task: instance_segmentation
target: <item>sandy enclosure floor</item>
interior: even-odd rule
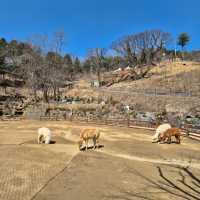
[[[200,199],[200,142],[185,138],[182,139],[182,144],[162,144],[162,145],[151,143],[151,138],[154,132],[145,130],[100,126],[101,134],[100,142],[104,147],[97,150],[79,151],[76,143],[80,132],[88,124],[78,124],[66,122],[19,121],[17,122],[0,122],[0,200],[30,200],[34,199],[39,200],[78,200],[123,199],[127,200],[138,199],[156,200],[163,199]],[[37,139],[37,129],[44,126],[49,127],[53,133],[52,144],[48,145],[39,145],[36,143]]]

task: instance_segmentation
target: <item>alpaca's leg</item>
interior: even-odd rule
[[[156,140],[158,137],[158,133],[156,132],[152,138],[152,140]]]
[[[97,146],[96,144],[97,148],[99,148],[100,147],[99,140],[98,138],[96,141]]]
[[[50,138],[51,137],[47,136],[44,138],[45,144],[50,144]]]
[[[86,150],[88,150],[88,139],[85,140]]]
[[[175,135],[176,140],[179,145],[180,143],[180,135]]]
[[[93,138],[93,149],[97,148],[96,147],[96,138]]]
[[[181,142],[180,135],[178,135],[178,144],[182,143]]]
[[[162,134],[158,134],[157,139],[156,143],[157,142],[161,142]]]
[[[171,136],[168,136],[167,143],[170,144],[171,144]]]

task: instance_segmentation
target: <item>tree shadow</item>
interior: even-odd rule
[[[145,180],[149,183],[150,183],[151,187],[155,189],[158,189],[175,197],[178,197],[187,200],[200,200],[200,179],[189,170],[189,167],[184,167],[174,166],[172,167],[176,169],[177,176],[173,178],[168,177],[164,172],[164,171],[161,167],[157,166],[158,173],[161,179],[162,180],[156,181],[151,179],[145,176],[138,172],[134,173],[139,176]],[[143,199],[143,197],[140,198]]]
[[[118,188],[118,193],[119,191],[120,195],[116,195],[104,196],[108,199],[123,200],[121,199],[126,200],[134,200],[138,199],[149,200],[155,200],[155,198],[148,197],[140,193],[135,193],[127,191],[123,191],[119,189]]]
[[[166,194],[170,195],[172,197],[181,199],[186,200],[200,200],[200,179],[188,168],[190,167],[184,167],[174,166],[172,167],[176,174],[174,177],[170,177],[164,173],[165,171],[160,166],[156,166],[160,180],[155,180],[144,175],[135,170],[131,172],[135,175],[141,177],[146,183],[145,187],[141,189],[137,192],[129,191],[124,190],[120,188],[116,188],[119,194],[107,196],[108,199],[115,199],[132,200],[137,199],[150,200],[161,199],[160,197],[158,198],[159,193]]]

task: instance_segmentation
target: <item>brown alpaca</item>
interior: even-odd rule
[[[164,142],[167,138],[167,141],[170,145],[171,141],[171,137],[173,136],[175,137],[178,144],[180,144],[180,142],[181,130],[177,128],[171,128],[169,129],[162,134],[159,139],[160,139],[160,142]]]
[[[93,146],[94,150],[96,148],[96,144],[98,144],[99,147],[99,143],[100,131],[97,129],[83,129],[80,134],[80,140],[78,142],[79,148],[80,150],[84,141],[86,146],[86,151],[88,148],[88,142],[91,138],[93,141]]]

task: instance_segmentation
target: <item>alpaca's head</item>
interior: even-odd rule
[[[44,137],[45,136],[41,135],[40,134],[38,143],[40,144],[44,143]]]
[[[158,138],[158,142],[162,141],[164,138],[164,134],[163,133],[159,135]]]

